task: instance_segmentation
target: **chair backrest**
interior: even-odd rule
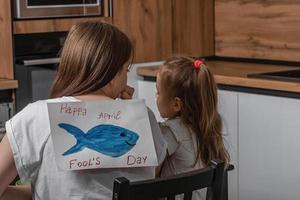
[[[179,194],[184,194],[184,200],[188,200],[192,199],[192,191],[204,188],[208,188],[210,192],[210,200],[221,200],[222,196],[222,189],[224,174],[224,169],[225,165],[223,161],[218,161],[212,160],[208,167],[190,172],[162,178],[158,178],[149,180],[132,182],[124,177],[117,178],[114,180],[113,195],[112,200],[151,200],[160,198],[165,197],[169,200],[175,199],[175,196]]]

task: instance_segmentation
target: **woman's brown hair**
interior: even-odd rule
[[[109,24],[97,22],[83,22],[75,25],[70,29],[60,56],[60,63],[58,67],[57,75],[52,86],[51,95],[52,98],[64,96],[74,96],[91,93],[101,88],[111,81],[122,68],[125,63],[130,59],[133,49],[131,42],[125,34],[115,27]]]
[[[218,98],[217,93],[217,87],[213,75],[206,64],[201,64],[200,68],[196,69],[194,66],[194,58],[181,56],[180,57],[174,57],[168,60],[161,66],[160,73],[162,84],[169,97],[172,98],[178,97],[181,101],[181,110],[179,115],[183,122],[185,124],[195,133],[197,140],[197,155],[195,165],[200,159],[206,166],[213,159],[217,159],[225,161],[227,164],[229,161],[229,155],[223,143],[222,128],[222,121],[219,113],[217,107]]]

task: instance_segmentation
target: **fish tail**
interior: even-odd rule
[[[62,154],[64,156],[72,154],[82,150],[84,147],[85,146],[80,143],[78,141],[75,145]]]
[[[70,124],[63,123],[59,123],[58,126],[63,129],[65,130],[72,135],[77,139],[84,137],[84,135],[85,135],[83,131],[75,126],[74,126]]]
[[[72,154],[82,150],[84,147],[84,142],[85,136],[84,132],[80,129],[70,124],[62,123],[58,124],[59,127],[65,130],[76,138],[77,141],[75,145],[62,154],[63,155],[65,156],[66,155]]]

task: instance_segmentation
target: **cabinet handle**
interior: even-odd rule
[[[58,64],[60,60],[60,58],[46,58],[44,59],[35,59],[27,60],[23,60],[22,63],[24,66],[42,65],[49,64]]]

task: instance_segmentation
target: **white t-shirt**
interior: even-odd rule
[[[114,178],[123,176],[131,180],[139,180],[155,178],[155,167],[124,168],[120,169],[99,169],[75,171],[64,171],[58,170],[55,159],[54,151],[50,134],[50,129],[46,102],[80,101],[72,97],[61,97],[63,98],[52,99],[45,101],[40,101],[30,104],[8,121],[6,123],[6,132],[12,149],[17,171],[22,181],[31,181],[33,192],[33,198],[37,200],[77,200],[81,199],[98,200],[112,200],[112,191]],[[165,159],[166,152],[166,144],[161,134],[160,130],[153,113],[148,109],[149,118],[159,164]]]
[[[194,166],[197,154],[197,150],[196,149],[197,145],[196,141],[196,137],[194,133],[190,132],[186,125],[182,121],[179,117],[174,119],[171,119],[159,124],[164,137],[167,143],[167,149],[168,155],[163,165],[161,173],[161,177],[164,177],[191,171],[198,169],[203,168],[203,163],[199,162]],[[201,189],[203,190],[198,190],[193,192],[193,200],[206,200],[206,189]],[[182,199],[182,195],[175,198],[177,199]]]

